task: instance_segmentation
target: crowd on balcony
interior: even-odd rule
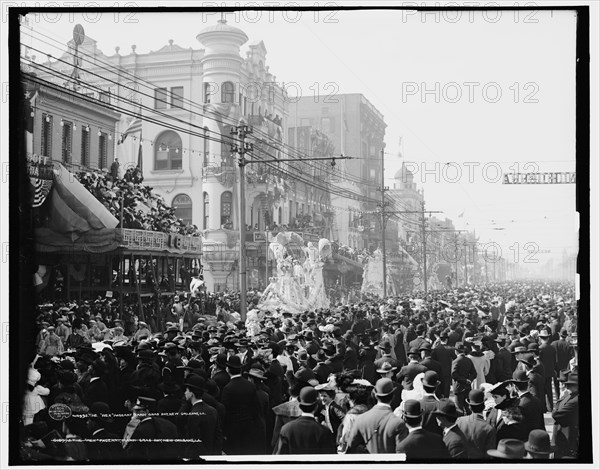
[[[143,184],[143,176],[138,168],[129,168],[121,178],[117,172],[106,173],[101,171],[87,170],[76,173],[76,178],[120,221],[122,212],[122,228],[137,229],[168,233],[174,232],[183,235],[200,236],[198,227],[186,223],[175,216],[175,208],[169,207],[161,196],[155,193],[152,188]]]

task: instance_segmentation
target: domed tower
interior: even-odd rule
[[[206,279],[209,287],[217,290],[227,282],[226,278],[232,272],[233,264],[237,258],[237,253],[232,243],[239,220],[236,200],[237,191],[235,187],[236,161],[230,152],[230,128],[239,124],[240,115],[240,103],[243,59],[240,54],[240,47],[248,41],[248,36],[241,30],[227,24],[226,20],[220,19],[217,24],[206,28],[195,37],[204,47],[204,54],[200,62],[203,72],[202,84],[203,120],[204,131],[208,138],[205,147],[203,158],[203,187],[202,196],[203,216],[201,228],[206,231],[205,239],[207,244],[222,245],[211,254],[204,257],[210,271]]]

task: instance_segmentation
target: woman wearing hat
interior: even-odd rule
[[[40,347],[39,355],[45,354],[50,356],[61,355],[64,351],[64,347],[63,343],[61,339],[56,333],[56,328],[53,326],[49,326],[47,329],[48,335],[43,341]]]
[[[27,390],[25,396],[22,415],[23,423],[26,426],[32,423],[36,414],[46,408],[46,405],[42,396],[48,396],[51,390],[38,384],[41,378],[40,372],[32,367],[28,370],[27,385]]]
[[[356,384],[349,386],[348,391],[349,409],[345,416],[339,429],[338,449],[338,453],[346,453],[348,450],[348,440],[357,417],[369,410],[368,404],[370,393],[370,387]]]

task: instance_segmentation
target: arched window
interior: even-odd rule
[[[224,103],[234,103],[235,101],[235,87],[233,83],[228,81],[222,84],[221,93],[221,102]]]
[[[191,225],[192,223],[192,200],[188,195],[184,194],[179,194],[173,199],[172,206],[175,210],[175,216],[180,219],[186,224]]]
[[[205,230],[209,228],[209,196],[207,192],[203,192],[203,229]]]
[[[177,133],[169,130],[162,133],[156,138],[154,143],[155,155],[155,161],[154,170],[178,170],[182,169],[182,143],[181,139]]]
[[[278,212],[278,221],[279,225],[282,225],[283,223],[283,211],[282,207],[279,207]]]
[[[222,192],[221,199],[221,225],[226,227],[224,228],[233,228],[233,224],[231,219],[232,215],[232,194],[230,191]]]

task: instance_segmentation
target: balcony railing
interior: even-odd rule
[[[120,243],[120,247],[134,250],[149,251],[190,252],[200,254],[202,253],[202,241],[201,237],[195,236],[186,236],[173,233],[167,233],[133,229],[121,229],[122,239]]]

